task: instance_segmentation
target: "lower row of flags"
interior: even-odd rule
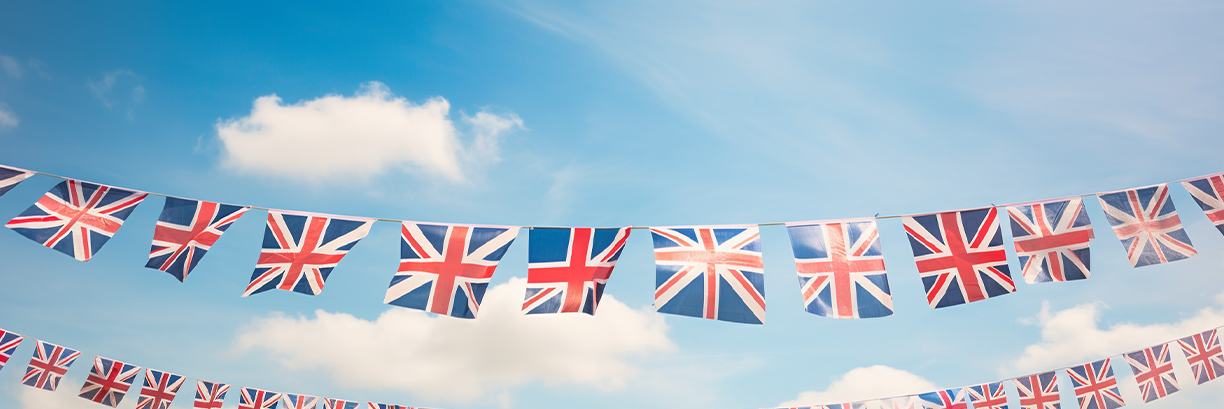
[[[1177,344],[1184,354],[1197,384],[1202,384],[1224,375],[1224,360],[1217,328],[1121,355],[1133,372],[1144,402],[1151,402],[1177,392],[1181,389],[1174,373],[1170,350]],[[132,364],[96,356],[90,373],[79,393],[81,398],[115,408],[139,378],[143,384],[139,393],[137,409],[168,409],[186,379],[181,375],[149,368],[144,369]],[[790,408],[795,409],[1006,409],[1008,400],[1002,381],[893,398]],[[1072,382],[1074,395],[1083,409],[1113,409],[1125,406],[1109,357],[1064,369]],[[238,389],[240,394],[239,409],[276,409],[281,402],[288,409],[415,409],[410,407],[369,402],[363,407],[359,402],[243,387]],[[63,377],[82,352],[36,339],[36,347],[22,380],[24,385],[55,392]],[[1060,409],[1059,369],[1012,379],[1021,409]],[[201,409],[219,409],[231,388],[229,384],[198,380],[193,407]],[[0,370],[25,338],[0,328]]]
[[[1224,374],[1224,357],[1217,334],[1218,328],[1121,355],[1133,372],[1144,402],[1148,403],[1179,391],[1180,387],[1173,370],[1170,349],[1174,342],[1180,346],[1188,362],[1196,382],[1200,385]],[[935,391],[922,394],[854,402],[786,408],[781,409],[1008,409],[1008,398],[1003,385],[1007,380],[965,387]],[[1071,380],[1074,395],[1081,409],[1113,409],[1126,406],[1118,387],[1118,383],[1111,366],[1111,357],[1100,360],[1065,368],[1065,373]],[[1058,380],[1061,370],[1054,370],[1011,379],[1017,392],[1021,409],[1060,409],[1061,401]]]
[[[1016,292],[1003,242],[1002,213],[1010,220],[1014,246],[1026,283],[1084,280],[1090,277],[1089,241],[1094,233],[1081,196],[1002,206],[927,214],[900,216],[931,308],[944,308]],[[655,308],[659,312],[760,325],[765,319],[764,272],[759,225],[650,227],[656,264]],[[475,318],[495,268],[518,234],[521,227],[401,222],[401,260],[387,291],[383,303],[461,318]],[[786,223],[806,311],[826,317],[855,319],[890,316],[893,308],[876,218]],[[534,228],[529,228],[528,285],[521,309],[527,313],[594,313],[633,227],[609,228]],[[261,251],[243,297],[277,289],[316,296],[338,263],[369,231],[376,219],[269,210]],[[58,184],[5,226],[30,239],[86,262],[114,235],[147,193],[69,179]],[[1190,258],[1197,254],[1179,219],[1166,184],[1095,194],[1134,268]],[[253,207],[167,197],[153,235],[147,267],[164,271],[183,282],[225,230]],[[1212,221],[1224,234],[1224,173],[1181,182]],[[0,166],[0,195],[36,172]]]

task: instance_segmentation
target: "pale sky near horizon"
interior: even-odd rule
[[[582,2],[507,0],[502,1],[333,3],[37,3],[0,6],[0,164],[157,193],[279,209],[393,219],[520,226],[656,226],[787,222],[954,210],[1131,188],[1224,171],[1218,157],[1224,120],[1224,5],[1211,2],[872,2]],[[76,396],[96,354],[189,377],[172,408],[189,408],[195,378],[311,395],[444,409],[684,407],[744,409],[859,400],[971,385],[1084,363],[1224,325],[1224,239],[1179,184],[1171,196],[1199,255],[1165,265],[1131,268],[1095,197],[1084,198],[1094,229],[1091,279],[1067,283],[1023,284],[1006,225],[1004,236],[1017,293],[946,309],[929,309],[900,219],[878,222],[896,315],[864,320],[832,320],[804,312],[784,226],[762,226],[767,308],[765,325],[743,325],[653,312],[655,274],[648,231],[633,230],[597,315],[522,316],[528,240],[523,230],[501,262],[477,320],[463,320],[385,305],[382,300],[399,259],[399,226],[382,221],[340,262],[317,297],[276,290],[242,298],[258,253],[267,212],[254,209],[231,227],[184,283],[144,265],[162,197],[146,199],[92,261],[82,263],[0,228],[0,327],[84,351],[56,393],[19,385],[34,342],[23,343],[0,374],[0,408],[100,408]],[[1113,362],[1129,407],[1209,409],[1224,405],[1224,380],[1196,386],[1178,351],[1173,351],[1182,392],[1144,405],[1123,360]],[[0,220],[15,217],[59,180],[36,175],[0,198]],[[135,408],[135,387],[118,407]],[[235,389],[224,407],[238,407]]]

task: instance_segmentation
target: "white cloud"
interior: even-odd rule
[[[0,128],[14,128],[19,125],[19,121],[18,117],[14,111],[4,103],[0,103]]]
[[[517,278],[489,290],[478,319],[472,320],[430,316],[421,311],[393,307],[371,322],[347,314],[316,311],[314,318],[277,316],[256,320],[236,337],[235,346],[239,351],[267,351],[287,369],[297,371],[323,369],[340,385],[353,388],[408,391],[426,398],[465,401],[481,398],[512,402],[506,389],[536,380],[549,385],[582,385],[604,390],[618,390],[641,371],[630,359],[676,348],[667,336],[668,328],[662,316],[647,310],[634,310],[606,294],[597,315],[571,314],[524,316],[519,310],[525,287],[524,279]]]
[[[883,365],[876,365],[868,367],[861,367],[850,370],[832,382],[826,390],[801,392],[795,399],[777,405],[783,407],[850,402],[905,395],[924,393],[938,388],[935,384],[915,374]]]
[[[1080,305],[1053,313],[1046,303],[1034,322],[1041,327],[1042,341],[1026,347],[1022,356],[1000,371],[1005,374],[1022,373],[1079,364],[1140,349],[1195,333],[1224,325],[1224,308],[1205,308],[1190,317],[1174,323],[1164,324],[1140,325],[1128,322],[1111,325],[1106,328],[1100,328],[1101,309],[1107,308],[1102,302]],[[1224,304],[1224,292],[1216,297],[1217,303]]]
[[[116,71],[104,72],[101,79],[97,81],[92,80],[88,80],[87,83],[92,94],[102,102],[103,106],[110,108],[114,106],[117,101],[112,97],[112,92],[121,79],[130,78],[134,81],[137,77],[135,73],[129,70],[114,70]],[[139,85],[132,86],[131,104],[139,104],[143,100],[145,92],[144,86]],[[129,106],[128,112],[129,118],[131,115],[131,110]]]
[[[512,129],[522,127],[522,121],[514,114],[498,115],[483,111],[462,120],[471,127],[472,140],[466,148],[461,141],[461,133],[449,118],[450,105],[446,99],[436,96],[419,105],[395,95],[381,82],[368,82],[352,98],[333,94],[288,105],[274,94],[257,98],[249,115],[217,122],[216,129],[225,153],[224,165],[238,171],[313,181],[375,176],[393,168],[425,171],[457,181],[465,180],[463,168],[464,162],[487,163],[497,160],[497,143],[499,136]]]
[[[2,70],[8,75],[14,78],[21,78],[23,75],[23,71],[20,64],[17,59],[11,56],[4,55],[0,55],[0,70]]]
[[[23,385],[18,386],[17,399],[22,409],[98,409],[98,404],[80,397],[75,393],[83,381],[69,377],[63,377],[57,391],[48,391]],[[125,396],[123,404],[127,404],[127,400],[136,398],[135,391],[130,391],[129,396]]]

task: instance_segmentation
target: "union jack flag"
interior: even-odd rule
[[[842,405],[847,405],[848,409],[885,409],[883,401],[879,400],[869,400],[865,401],[854,402],[847,404]]]
[[[397,405],[391,404],[378,403],[368,402],[368,409],[414,409],[414,408],[406,406]]]
[[[529,232],[529,259],[528,282],[522,310],[529,314],[582,312],[590,315],[594,314],[608,280],[629,236],[630,228],[532,228]]]
[[[1051,371],[1049,372],[1013,379],[1015,385],[1020,396],[1020,405],[1021,409],[1060,409],[1060,399],[1057,381],[1057,371]]]
[[[50,391],[55,391],[62,377],[79,356],[81,352],[39,340],[36,344],[36,349],[21,383],[29,386],[44,389]]]
[[[231,385],[201,380],[197,380],[197,388],[195,396],[193,408],[200,409],[220,409],[226,394]]]
[[[893,315],[892,299],[886,275],[876,221],[872,219],[862,220],[850,220],[822,223],[788,223],[787,227],[795,257],[797,272],[807,312],[826,317],[846,319],[869,318]]]
[[[14,352],[24,339],[22,336],[2,329],[0,329],[0,369],[2,369],[9,360]]]
[[[180,375],[152,369],[145,369],[145,379],[137,405],[137,409],[167,409],[172,402],[178,390],[184,381],[184,378]]]
[[[1183,185],[1195,200],[1210,220],[1222,234],[1224,231],[1224,187],[1224,174],[1218,174],[1189,181],[1182,182]]]
[[[101,357],[95,357],[93,367],[89,376],[80,391],[79,396],[86,399],[112,407],[116,407],[120,402],[129,389],[141,369],[137,366]]]
[[[1006,394],[1001,382],[990,383],[968,387],[969,400],[974,409],[1007,409],[1007,399]]]
[[[1080,409],[1113,409],[1125,406],[1124,400],[1119,393],[1116,379],[1110,365],[1110,359],[1101,360],[1069,368],[1068,374],[1072,381],[1076,396],[1080,405]]]
[[[284,401],[285,409],[315,409],[319,398],[317,397],[307,395],[291,394],[287,393],[283,395]]]
[[[403,222],[401,232],[401,260],[398,271],[392,279],[384,301],[388,304],[427,311],[438,314],[470,319],[475,317],[494,271],[498,263],[512,243],[520,230],[516,227],[492,227],[457,225],[440,225]]]
[[[277,409],[277,404],[281,398],[282,394],[275,392],[245,387],[240,389],[241,397],[239,409]]]
[[[338,399],[323,398],[324,409],[358,409],[359,402],[353,401],[349,401]]]
[[[967,396],[966,388],[956,388],[930,392],[918,395],[921,408],[926,409],[968,409]]]
[[[1089,239],[1094,238],[1092,227],[1080,197],[1028,204],[1009,206],[1007,210],[1010,216],[1014,244],[1025,281],[1030,284],[1044,282],[1077,280],[1089,278]]]
[[[5,225],[22,235],[45,246],[74,257],[81,261],[88,261],[117,231],[136,206],[144,200],[148,194],[68,179],[55,186],[24,212],[10,221]]]
[[[1224,373],[1224,354],[1217,336],[1217,330],[1211,330],[1177,340],[1185,355],[1198,385],[1209,381],[1215,379]]]
[[[908,395],[906,396],[895,397],[882,400],[881,401],[886,409],[918,409],[919,405],[919,397],[916,395]]]
[[[4,166],[0,166],[0,196],[6,193],[22,181],[34,174],[34,172]]]
[[[269,211],[263,243],[263,248],[249,284],[243,297],[274,289],[292,291],[315,296],[322,290],[325,280],[332,270],[358,241],[368,235],[373,220],[352,220],[312,215],[297,215],[276,211]]]
[[[655,250],[656,276],[655,308],[658,312],[744,323],[763,324],[765,311],[763,262],[761,254],[759,228],[755,226],[721,226],[717,227],[669,228],[651,228]]]
[[[209,202],[167,197],[163,210],[156,225],[148,262],[145,266],[166,272],[183,281],[227,228],[249,210],[249,207],[220,204]]]
[[[927,301],[932,308],[940,308],[977,301],[1014,292],[1016,288],[1009,271],[996,208],[983,208],[979,209],[915,216],[905,216],[903,222],[927,295]]]
[[[1127,251],[1128,257],[1133,267],[1164,263],[1188,258],[1197,254],[1183,228],[1174,206],[1169,197],[1167,183],[1154,186],[1103,194],[1098,196],[1110,224]]]
[[[1123,356],[1131,367],[1141,391],[1145,403],[1150,402],[1176,392],[1180,389],[1173,370],[1173,366],[1170,359],[1169,344],[1167,343],[1128,353]]]

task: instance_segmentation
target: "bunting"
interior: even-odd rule
[[[1122,243],[1133,267],[1138,267],[1169,262],[1188,258],[1197,254],[1183,228],[1174,206],[1169,197],[1167,183],[1154,186],[1103,194],[1098,197],[1109,222],[1118,238]]]
[[[251,208],[245,207],[171,197],[166,197],[164,207],[156,225],[148,262],[145,267],[156,269],[170,274],[182,282],[231,224],[236,221]]]
[[[884,407],[888,409],[919,409],[919,397],[916,395],[909,395],[905,396],[895,397],[881,400]]]
[[[594,315],[611,274],[629,236],[630,228],[534,228],[529,231],[528,275],[525,299],[521,309],[529,314],[552,313],[574,313],[579,312]]]
[[[284,409],[316,409],[316,405],[319,399],[320,398],[307,395],[293,394],[287,393],[283,395],[284,403]]]
[[[184,378],[180,375],[152,369],[146,369],[144,382],[137,405],[137,409],[167,409],[174,399],[177,392],[180,387],[184,382]]]
[[[1020,409],[1060,409],[1060,400],[1057,382],[1057,370],[1013,379],[1019,395]]]
[[[349,401],[338,399],[323,398],[324,409],[358,409],[359,402],[353,401]]]
[[[1177,392],[1179,388],[1170,358],[1168,342],[1156,346],[1124,354],[1125,359],[1131,367],[1141,391],[1144,402],[1151,402]]]
[[[36,348],[22,381],[24,385],[55,392],[62,377],[79,356],[81,352],[39,340],[36,343]]]
[[[862,219],[815,223],[787,223],[787,229],[795,256],[796,267],[806,311],[810,313],[826,317],[848,319],[884,317],[893,314],[893,303],[886,275],[877,225],[875,219]]]
[[[1208,381],[1213,380],[1224,373],[1224,357],[1217,334],[1217,330],[1214,329],[1177,340],[1186,357],[1196,381],[1200,385]]]
[[[1080,197],[1006,207],[1010,217],[1014,246],[1022,268],[1023,277],[1027,283],[1070,281],[1089,278],[1089,239],[1094,238],[1093,230]]]
[[[1182,184],[1191,195],[1209,219],[1221,233],[1224,233],[1224,195],[1224,174],[1218,174],[1210,176],[1182,182]]]
[[[112,407],[116,407],[128,391],[136,377],[140,372],[140,368],[134,365],[129,364],[101,357],[95,357],[94,364],[86,381],[79,393],[79,397]]]
[[[263,248],[247,289],[243,293],[243,297],[274,289],[290,291],[316,296],[322,289],[326,279],[333,269],[356,243],[368,234],[373,220],[354,220],[314,215],[296,215],[274,210],[269,212],[263,242]]]
[[[12,355],[23,340],[24,337],[0,328],[0,368],[1,370],[10,359]]]
[[[1092,362],[1068,368],[1068,374],[1072,382],[1075,393],[1081,409],[1114,409],[1125,406],[1124,401],[1118,390],[1116,378],[1110,366],[1110,358]]]
[[[239,409],[276,409],[278,401],[282,398],[280,393],[253,388],[240,388],[241,399],[239,405]]]
[[[18,233],[46,247],[54,249],[82,261],[88,261],[117,231],[136,206],[142,202],[147,194],[74,180],[67,180],[55,186],[25,211],[5,225]]]
[[[655,308],[657,312],[743,323],[763,324],[765,311],[763,263],[761,253],[759,226],[689,227],[665,227],[651,228],[656,264]]]
[[[1007,397],[1001,381],[996,382],[967,387],[968,398],[974,409],[1007,409]]]
[[[384,300],[386,304],[428,311],[437,314],[463,318],[475,318],[494,271],[518,233],[518,227],[489,227],[458,225],[443,225],[403,222],[401,228],[401,259],[398,271],[392,279]]]
[[[967,401],[968,395],[966,388],[957,388],[934,391],[918,395],[921,409],[968,409],[968,405]]]
[[[221,409],[225,396],[231,386],[226,384],[201,380],[197,380],[197,388],[195,396],[193,408],[198,409]]]
[[[34,172],[28,171],[21,169],[4,166],[0,166],[0,196],[3,195],[16,186],[16,185],[34,174]]]
[[[983,208],[962,211],[903,217],[903,225],[908,235],[918,269],[927,293],[927,301],[932,308],[942,308],[981,300],[1014,292],[1016,288],[1009,272],[996,208]]]

